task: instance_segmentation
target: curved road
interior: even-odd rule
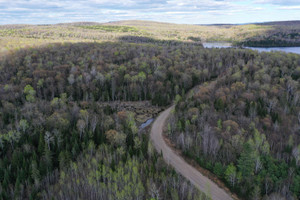
[[[172,106],[160,114],[153,124],[151,130],[151,139],[155,147],[158,152],[162,152],[164,159],[166,162],[174,167],[176,171],[186,178],[199,189],[203,192],[210,196],[214,200],[229,200],[234,199],[217,185],[208,178],[204,176],[196,169],[189,164],[181,157],[176,154],[165,142],[162,135],[163,129],[165,122],[174,106]]]

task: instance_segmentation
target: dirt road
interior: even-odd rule
[[[156,149],[159,153],[162,152],[165,161],[174,167],[176,171],[186,178],[193,184],[203,192],[210,196],[214,200],[228,200],[233,198],[222,189],[208,178],[204,176],[197,170],[186,162],[183,158],[176,154],[165,142],[162,135],[163,129],[165,122],[174,106],[172,106],[166,110],[161,113],[155,121],[152,126],[151,133],[151,139]]]

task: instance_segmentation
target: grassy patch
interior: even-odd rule
[[[137,28],[129,26],[118,26],[102,25],[94,25],[90,26],[79,26],[82,28],[88,29],[101,30],[109,32],[139,32],[139,30]]]

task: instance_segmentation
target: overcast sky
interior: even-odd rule
[[[300,0],[206,0],[115,0],[0,0],[0,24],[51,24],[56,23],[85,21],[102,22],[137,19],[140,20],[149,20],[165,22],[193,24],[231,23],[242,23],[272,21],[295,20],[300,20]]]

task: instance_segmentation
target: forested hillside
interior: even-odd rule
[[[228,184],[236,192],[247,199],[258,199],[262,197],[271,196],[275,198],[296,199],[300,197],[300,101],[300,56],[291,54],[263,53],[259,55],[253,55],[248,61],[241,59],[232,67],[227,69],[217,78],[194,88],[189,94],[182,97],[176,96],[177,104],[175,113],[169,120],[167,136],[182,150],[187,157],[195,159],[202,166],[208,169]]]
[[[253,190],[257,196],[274,193],[279,193],[289,197],[299,197],[300,184],[299,180],[299,95],[300,57],[292,54],[270,53],[260,54],[255,51],[239,49],[204,49],[200,43],[198,33],[194,32],[184,35],[184,26],[175,36],[176,27],[169,32],[160,31],[148,32],[149,28],[128,25],[84,23],[45,26],[18,25],[0,27],[1,54],[0,61],[0,199],[195,199],[204,199],[209,198],[202,194],[164,163],[160,154],[155,153],[149,139],[147,130],[139,130],[136,121],[136,113],[127,110],[119,111],[109,104],[116,101],[136,101],[148,100],[155,106],[167,106],[177,102],[176,112],[170,123],[168,136],[192,158],[196,158],[202,166],[212,170],[224,180],[243,197],[252,197]],[[190,95],[189,90],[200,84]],[[249,162],[250,168],[241,168]],[[254,172],[251,163],[255,158]]]
[[[0,56],[8,51],[26,47],[36,47],[43,44],[67,42],[73,43],[84,42],[95,42],[112,41],[116,42],[129,36],[134,37],[141,37],[150,38],[155,41],[160,40],[164,40],[183,42],[212,42],[216,41],[231,42],[236,45],[267,47],[274,46],[300,46],[300,25],[299,21],[281,22],[239,25],[195,25],[177,24],[133,20],[129,21],[122,21],[106,23],[103,24],[90,22],[56,24],[48,25],[0,25]]]
[[[130,26],[137,27],[144,30],[148,33],[150,33],[149,36],[159,38],[164,37],[165,39],[182,40],[190,40],[197,39],[206,42],[212,42],[216,41],[231,42],[235,45],[240,46],[263,47],[275,47],[296,46],[300,46],[300,21],[292,21],[272,22],[248,24],[238,25],[234,24],[204,25],[196,25],[174,24],[143,21],[121,21],[117,22],[107,23],[107,25]]]
[[[192,45],[173,46],[143,45],[120,43],[80,43],[78,44],[53,44],[38,48],[31,48],[13,51],[0,62],[1,69],[0,82],[0,124],[1,128],[0,141],[0,174],[1,190],[0,194],[2,199],[18,198],[25,199],[50,198],[64,199],[68,198],[99,199],[147,199],[151,198],[176,199],[204,199],[205,197],[179,176],[169,167],[167,167],[148,141],[148,135],[138,130],[134,117],[135,113],[124,111],[117,112],[108,105],[103,108],[102,103],[120,100],[132,101],[151,100],[154,105],[165,105],[170,104],[177,93],[183,94],[190,88],[202,80],[207,80],[218,72],[212,66],[219,62],[214,55],[198,46]],[[208,58],[209,65],[196,65]]]
[[[249,46],[254,47],[289,47],[293,46],[298,47],[300,46],[300,21],[283,21],[281,22],[272,22],[259,24],[257,25],[261,25],[271,27],[265,34],[260,34],[252,37],[248,37],[245,39],[239,42],[237,42],[237,45]]]

